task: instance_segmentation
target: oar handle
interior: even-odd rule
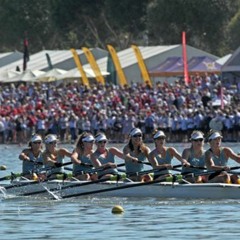
[[[126,174],[129,176],[142,175],[152,173],[156,173],[166,170],[172,170],[177,168],[182,167],[181,163],[180,165],[176,165],[172,166],[172,169],[169,169],[165,167],[157,169],[152,169],[144,171],[136,172],[130,172]]]
[[[236,167],[231,167],[230,170],[233,170],[240,169],[240,166],[234,166]]]
[[[196,166],[190,165],[192,166],[186,167],[188,168],[192,168],[202,170],[207,170],[207,168],[206,167]]]

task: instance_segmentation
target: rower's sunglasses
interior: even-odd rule
[[[37,142],[33,142],[33,144],[41,144],[43,142],[39,141],[35,141]]]
[[[165,140],[167,138],[163,137],[159,137],[154,140]]]
[[[58,143],[55,141],[47,143],[53,145],[56,144]]]
[[[108,142],[106,141],[98,141],[99,144],[103,143],[106,144]]]
[[[202,139],[195,139],[192,141],[197,142],[202,142],[204,140]]]
[[[132,136],[133,138],[142,137],[142,134],[137,134]]]

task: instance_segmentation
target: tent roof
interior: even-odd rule
[[[234,52],[232,55],[225,63],[222,67],[221,70],[223,72],[240,72],[240,47],[238,47]]]
[[[217,62],[217,63],[223,66],[229,59],[232,55],[233,54],[228,54],[222,57],[215,61]]]
[[[16,51],[12,52],[2,53],[0,55],[0,67],[6,66],[7,65],[18,60],[21,60],[22,62],[23,57],[23,53]],[[11,70],[15,71],[16,69],[16,64]]]
[[[49,70],[46,54],[49,54],[52,64],[54,68],[60,68],[65,70],[69,70],[74,68],[77,66],[76,65],[73,58],[72,52],[69,50],[43,50],[30,56],[30,60],[27,64],[27,69],[36,70],[42,70],[46,71]],[[0,66],[0,71],[5,69],[14,70],[16,69],[16,65],[20,67],[21,70],[23,63],[22,56],[21,59],[17,61],[13,61],[9,64],[2,67]],[[98,58],[103,56],[107,56],[107,51],[97,48],[93,48],[95,49],[90,49],[95,57],[96,58]],[[77,49],[79,50],[76,50],[81,60],[82,64],[85,64],[87,61],[83,52],[84,51]]]

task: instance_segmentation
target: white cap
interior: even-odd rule
[[[87,135],[86,137],[82,138],[82,142],[92,142],[96,139],[91,135]]]
[[[47,144],[52,142],[57,141],[57,136],[52,134],[48,135],[45,137],[45,143],[47,143]]]
[[[215,132],[209,136],[208,139],[208,140],[212,140],[218,138],[218,137],[223,138],[221,134],[219,132]]]
[[[133,128],[130,132],[129,134],[131,137],[137,134],[142,134],[142,131],[138,128]]]
[[[30,142],[42,141],[42,140],[41,136],[37,135],[35,135],[32,137]]]
[[[156,139],[160,137],[166,137],[166,136],[163,131],[157,131],[155,135],[154,134],[153,138]]]
[[[107,138],[105,134],[101,133],[102,134],[98,134],[95,136],[95,140],[96,142],[105,141],[103,140],[107,141]]]
[[[195,131],[197,132],[193,132],[191,135],[191,139],[190,137],[191,140],[204,139],[203,133],[199,132],[201,131]]]

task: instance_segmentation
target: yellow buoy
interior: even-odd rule
[[[0,168],[0,170],[6,170],[8,168],[4,165],[1,165]]]
[[[122,206],[118,205],[114,206],[112,209],[112,213],[115,214],[120,214],[124,212],[124,210]]]

